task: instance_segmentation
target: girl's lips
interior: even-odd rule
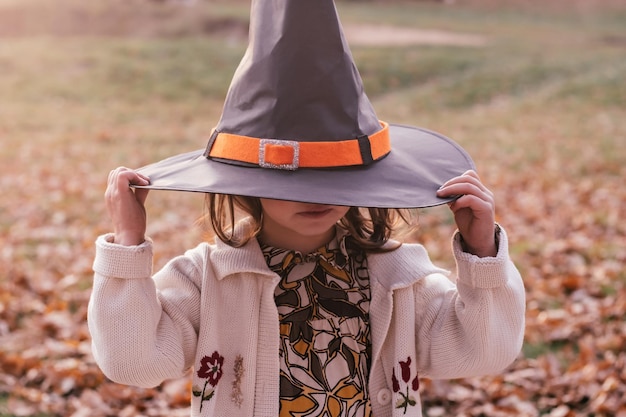
[[[297,213],[302,216],[309,217],[322,217],[330,213],[332,210],[328,208],[324,209],[323,209],[304,211]]]

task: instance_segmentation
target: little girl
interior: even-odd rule
[[[94,266],[95,277],[88,315],[95,359],[110,380],[150,388],[193,369],[192,416],[282,416],[375,417],[421,416],[419,378],[458,378],[501,371],[518,356],[523,337],[525,299],[521,276],[509,258],[507,235],[495,222],[494,196],[480,181],[469,156],[451,140],[420,128],[387,124],[378,120],[365,95],[331,1],[253,0],[250,46],[232,82],[221,119],[203,150],[176,156],[138,170],[119,168],[110,173],[105,198],[114,232],[97,238]],[[207,192],[208,217],[216,236],[215,242],[205,242],[170,261],[164,268],[152,276],[152,241],[146,237],[145,202],[149,189]],[[400,243],[390,239],[393,228],[405,209],[449,203],[458,228],[452,243],[457,266],[456,285],[430,261],[423,246]]]

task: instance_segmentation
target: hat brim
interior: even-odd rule
[[[177,155],[137,170],[150,178],[151,184],[141,188],[164,190],[228,194],[333,205],[363,207],[390,208],[420,208],[436,206],[450,201],[454,198],[438,198],[436,193],[440,186],[450,179],[475,167],[471,157],[454,141],[438,133],[421,128],[399,125],[389,125],[392,150],[385,158],[367,166],[352,167],[336,169],[301,169],[290,171],[234,165],[205,158],[203,150]]]

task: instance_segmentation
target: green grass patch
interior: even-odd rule
[[[241,57],[244,45],[237,43],[230,44],[204,38],[151,40],[145,39],[88,38],[84,39],[68,39],[56,47],[52,47],[56,42],[51,39],[22,39],[0,44],[0,63],[6,63],[0,88],[8,94],[8,99],[15,102],[73,102],[83,104],[119,99],[135,104],[152,98],[169,101],[182,101],[221,97],[225,94],[230,79]]]
[[[575,350],[578,348],[574,345],[573,345],[568,341],[560,341],[543,342],[531,343],[524,343],[522,350],[524,357],[530,359],[535,359],[541,356],[551,353],[559,355],[562,353],[565,348],[571,348]]]
[[[24,414],[14,414],[9,412],[9,408],[8,403],[10,397],[8,393],[0,393],[0,417],[18,417]],[[30,414],[29,417],[53,417],[52,415],[43,413]]]

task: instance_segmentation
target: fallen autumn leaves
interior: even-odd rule
[[[507,207],[501,215],[512,236],[514,258],[522,269],[528,293],[526,344],[524,354],[502,375],[451,381],[423,381],[421,385],[425,410],[428,416],[545,416],[558,417],[581,416],[626,416],[626,321],[626,296],[623,265],[626,261],[626,232],[618,220],[624,218],[626,195],[617,189],[620,177],[606,176],[600,184],[592,183],[582,186],[562,186],[560,192],[573,204],[555,205],[558,196],[545,198],[522,179],[510,177],[499,181],[506,187],[495,190]],[[71,217],[51,214],[51,218],[23,217],[24,224],[17,222],[12,231],[4,234],[4,257],[10,250],[17,263],[6,263],[2,272],[8,278],[0,289],[0,333],[2,337],[0,389],[6,399],[6,408],[15,416],[51,415],[58,416],[165,416],[188,415],[190,388],[187,378],[167,382],[155,389],[142,389],[117,385],[107,380],[92,360],[86,319],[89,290],[79,277],[91,275],[92,232],[72,223]],[[422,237],[435,254],[446,254],[448,242],[439,236],[452,231],[450,225],[436,208],[421,214]],[[164,216],[153,225],[157,235],[168,235],[176,218]],[[558,188],[547,173],[540,188],[549,187],[552,196]],[[555,209],[555,215],[547,218],[540,213]],[[61,274],[70,263],[72,274]],[[48,265],[44,272],[36,265]]]

